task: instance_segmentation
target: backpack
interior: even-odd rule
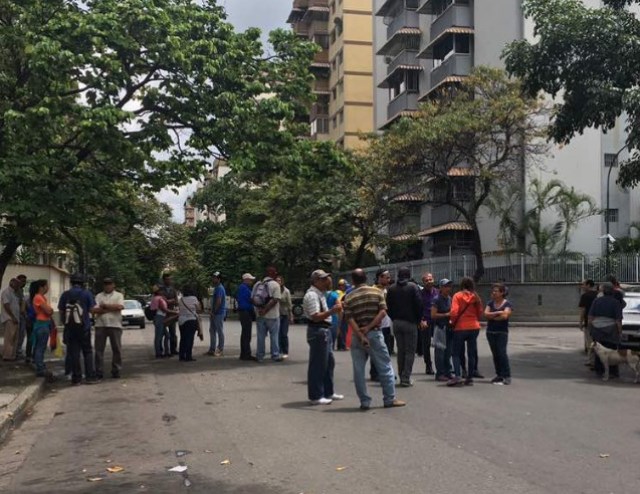
[[[157,311],[158,310],[152,310],[149,304],[144,308],[144,313],[147,320],[152,321],[153,321],[156,315]]]
[[[78,332],[85,330],[84,315],[84,310],[79,299],[71,298],[67,303],[65,307],[65,311],[64,326],[66,330]]]
[[[252,303],[257,307],[263,307],[273,298],[269,295],[268,282],[269,280],[265,281],[261,281],[256,284],[252,296]]]

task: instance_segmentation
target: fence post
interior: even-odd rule
[[[581,280],[585,280],[586,279],[585,274],[585,258],[584,253],[581,257]]]
[[[525,256],[522,252],[520,255],[521,259],[521,279],[520,281],[523,285],[525,282]]]
[[[452,248],[450,244],[449,249],[449,279],[451,280],[453,279],[452,268]]]
[[[467,270],[466,255],[463,255],[463,276],[466,277],[467,277]]]
[[[640,268],[640,258],[638,254],[636,254],[635,259],[635,267],[636,275],[635,279],[636,283],[640,282],[640,272],[639,274]]]

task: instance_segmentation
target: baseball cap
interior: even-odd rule
[[[321,269],[319,269],[312,272],[311,277],[311,281],[315,281],[319,279],[324,279],[332,275],[330,274]]]
[[[212,277],[216,277],[220,278],[221,277],[221,273],[219,271],[215,271],[212,275]]]
[[[345,285],[347,284],[346,280],[341,278],[338,282],[338,285]]]
[[[103,284],[114,284],[114,282],[113,278],[109,277],[105,277],[103,280]]]
[[[454,282],[446,278],[442,278],[438,283],[439,287],[441,287],[454,284],[452,283]]]
[[[249,273],[246,273],[242,275],[242,280],[255,280],[256,278],[254,276]]]

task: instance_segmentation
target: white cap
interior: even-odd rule
[[[256,278],[249,273],[246,273],[242,275],[242,280],[255,280]]]

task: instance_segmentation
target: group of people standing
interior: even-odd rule
[[[392,283],[390,271],[382,269],[377,272],[374,286],[368,286],[366,273],[360,268],[352,272],[353,287],[346,290],[345,294],[330,306],[326,296],[332,287],[331,275],[322,270],[315,270],[311,276],[311,286],[306,292],[303,303],[304,313],[308,321],[307,338],[309,346],[308,397],[312,405],[328,404],[344,396],[335,393],[333,385],[334,360],[333,351],[332,316],[341,315],[338,320],[344,321],[352,333],[351,349],[354,382],[361,410],[369,410],[372,400],[366,387],[365,368],[366,361],[371,359],[371,378],[381,383],[384,407],[404,406],[405,402],[397,399],[395,390],[396,378],[391,361],[394,342],[397,346],[397,362],[400,387],[413,387],[412,375],[415,356],[418,350],[424,358],[426,374],[435,374],[435,379],[451,387],[473,385],[473,378],[483,378],[478,369],[477,341],[482,317],[487,319],[487,339],[492,353],[496,374],[491,383],[498,385],[511,385],[511,371],[507,352],[509,321],[513,307],[506,298],[507,290],[503,284],[493,284],[489,303],[484,306],[471,278],[462,278],[459,292],[452,296],[453,282],[447,279],[440,280],[436,289],[432,274],[424,273],[422,288],[412,281],[410,268],[399,268],[397,281]],[[435,373],[430,355],[430,346],[434,347]]]

